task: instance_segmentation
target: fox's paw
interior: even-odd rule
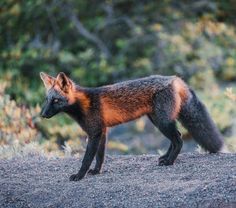
[[[170,160],[169,159],[164,157],[165,158],[159,158],[159,164],[158,165],[160,166],[164,166],[173,165],[174,162]]]
[[[90,169],[88,172],[88,174],[93,175],[101,174],[100,173],[100,171],[96,169]]]
[[[72,181],[78,181],[82,179],[84,177],[79,175],[79,174],[74,174],[70,176],[69,180]]]
[[[164,155],[163,155],[159,157],[159,161],[164,160],[162,159],[167,159],[168,157],[168,155],[166,154]]]

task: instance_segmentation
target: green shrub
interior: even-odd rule
[[[17,105],[15,101],[10,99],[9,95],[4,94],[4,89],[6,86],[6,84],[0,84],[1,91],[0,94],[0,118],[1,116],[0,125],[0,143],[1,145],[5,145],[14,144],[17,140],[20,144],[29,143],[33,141],[37,141],[40,137],[40,134],[37,129],[36,126],[38,115],[40,108],[38,107],[32,108],[27,108],[27,107],[22,105],[22,106]]]

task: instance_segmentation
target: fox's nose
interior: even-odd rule
[[[43,112],[43,109],[40,114],[40,115],[42,118],[46,118],[45,112]]]
[[[40,113],[40,116],[44,118],[47,118],[47,112],[46,114],[47,108],[46,107],[48,106],[44,105]]]
[[[47,114],[48,108],[49,107],[48,104],[47,99],[43,104],[40,114],[41,117],[43,118],[47,118]]]

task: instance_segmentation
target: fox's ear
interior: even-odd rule
[[[47,90],[49,90],[51,88],[55,81],[55,78],[43,72],[40,72],[40,76]]]
[[[58,84],[62,91],[67,92],[68,92],[68,90],[72,88],[73,82],[66,76],[64,72],[60,72],[57,77],[56,80],[57,80],[57,84]]]

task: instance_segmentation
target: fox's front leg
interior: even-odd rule
[[[82,179],[86,174],[87,173],[92,162],[98,149],[99,143],[101,139],[102,135],[102,130],[101,132],[94,134],[90,135],[88,141],[87,147],[86,150],[82,163],[82,165],[78,173],[76,174],[71,175],[70,178],[71,181],[77,181]]]
[[[88,173],[93,175],[98,174],[101,172],[102,166],[104,162],[105,153],[106,145],[106,129],[104,129],[102,136],[100,140],[100,141],[98,149],[96,156],[96,163],[94,169],[90,169]]]

